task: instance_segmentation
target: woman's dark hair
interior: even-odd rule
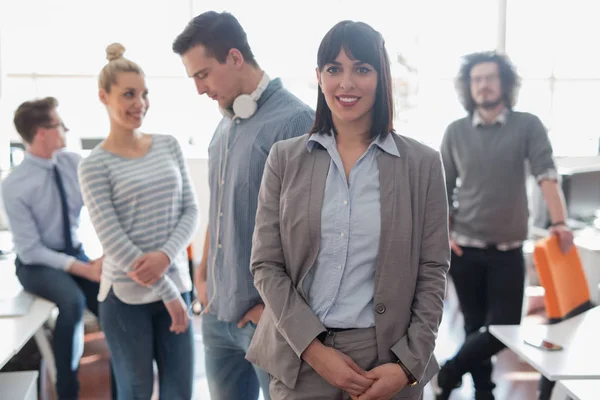
[[[394,112],[390,64],[383,37],[369,25],[361,22],[343,21],[335,25],[324,37],[319,47],[317,59],[318,70],[322,72],[325,66],[335,61],[342,48],[350,59],[370,64],[377,71],[378,77],[375,102],[373,108],[373,121],[369,136],[371,140],[379,136],[383,137],[393,131],[393,124]],[[319,86],[315,122],[310,133],[319,133],[328,134],[332,131],[336,134],[331,112],[321,88]]]
[[[472,114],[477,106],[471,95],[470,80],[470,76],[472,68],[480,63],[492,62],[497,64],[501,85],[503,104],[509,109],[513,108],[517,99],[520,86],[520,79],[513,64],[507,56],[491,51],[487,52],[479,52],[466,55],[463,59],[458,75],[455,80],[455,85],[460,101],[469,114]]]

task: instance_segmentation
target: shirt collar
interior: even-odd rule
[[[506,108],[504,108],[491,124],[486,124],[485,122],[478,112],[476,111],[473,113],[472,124],[474,127],[499,124],[501,125],[505,125],[507,121],[509,113],[509,110]]]
[[[27,162],[39,167],[50,170],[53,169],[56,163],[56,153],[51,159],[47,159],[36,156],[27,151],[26,150],[24,157],[24,162]]]
[[[260,108],[272,94],[279,90],[283,88],[283,86],[280,78],[273,78],[269,83],[267,87],[257,100],[257,106]]]
[[[383,151],[393,156],[400,157],[400,154],[397,147],[392,133],[389,133],[382,138],[379,136],[370,143],[369,148],[373,146],[377,146]],[[311,135],[306,145],[309,152],[311,152],[317,143],[324,147],[326,150],[335,147],[336,141],[334,133],[327,134],[317,133]]]

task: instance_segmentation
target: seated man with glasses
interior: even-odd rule
[[[1,191],[4,209],[13,237],[16,254],[16,274],[25,290],[55,303],[60,311],[55,325],[53,345],[57,374],[56,388],[59,399],[77,399],[79,395],[78,368],[83,349],[83,319],[85,307],[98,316],[98,303],[97,299],[102,263],[102,259],[90,261],[84,252],[76,234],[83,202],[78,181],[77,169],[81,156],[64,150],[67,129],[56,111],[58,104],[56,98],[48,97],[40,100],[30,101],[21,104],[15,112],[14,125],[26,146],[26,152],[23,162],[13,170],[2,183]]]

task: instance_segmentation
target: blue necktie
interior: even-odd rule
[[[57,185],[60,196],[62,212],[63,234],[65,245],[64,253],[71,255],[74,255],[75,251],[72,240],[70,219],[69,218],[69,212],[66,193],[64,187],[60,174],[56,165],[53,166],[55,180]]]

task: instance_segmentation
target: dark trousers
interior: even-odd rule
[[[83,346],[84,312],[87,307],[94,315],[98,316],[98,302],[97,297],[100,284],[45,265],[29,264],[23,264],[17,257],[16,264],[16,274],[21,284],[26,291],[50,301],[56,305],[59,311],[53,337],[53,350],[55,359],[57,376],[56,389],[59,399],[77,399],[79,395],[79,382],[77,376]],[[79,260],[85,262],[90,260],[80,248],[74,256]]]
[[[487,327],[493,325],[519,324],[521,320],[524,290],[525,266],[522,248],[506,251],[500,251],[494,248],[482,249],[464,247],[462,257],[452,253],[450,273],[454,283],[463,315],[466,340],[454,358],[448,362],[448,367],[457,378],[468,372],[472,375],[476,391],[491,391],[495,386],[491,380],[492,370],[491,357],[506,347],[488,332]]]

